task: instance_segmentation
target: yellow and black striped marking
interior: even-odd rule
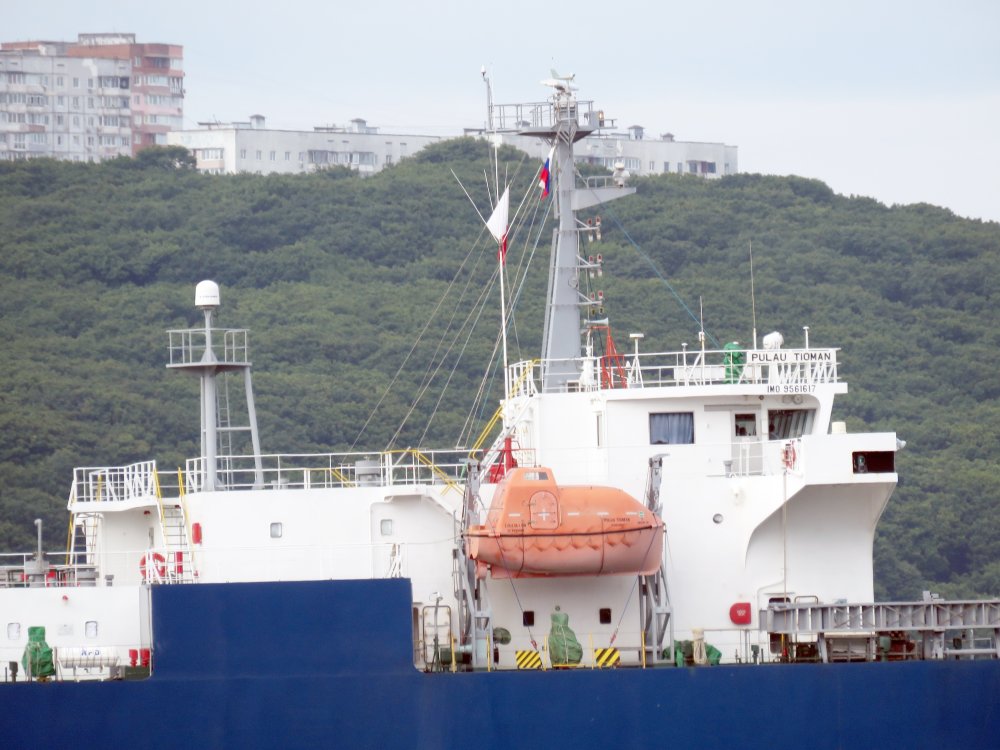
[[[595,649],[595,660],[597,668],[609,668],[619,666],[621,661],[620,651],[616,648],[601,648]]]
[[[515,650],[517,669],[542,669],[542,661],[538,652],[534,650]]]

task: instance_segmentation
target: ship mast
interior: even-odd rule
[[[509,194],[506,189],[501,193],[499,186],[499,142],[495,128],[493,108],[493,97],[492,84],[484,65],[481,71],[487,90],[487,112],[488,120],[487,127],[493,152],[494,178],[494,193],[497,201],[487,226],[498,242],[498,270],[500,287],[502,351],[504,386],[504,400],[510,397],[510,389],[508,363],[507,320],[505,282],[505,261],[508,225],[509,201]]]
[[[553,147],[556,211],[558,226],[554,233],[543,334],[542,381],[544,391],[565,391],[571,382],[579,380],[581,369],[582,321],[580,311],[591,302],[578,288],[582,260],[579,255],[579,238],[582,225],[576,220],[576,212],[635,192],[633,188],[624,188],[624,179],[608,177],[589,182],[584,190],[577,190],[573,144],[604,126],[603,112],[594,111],[592,102],[578,102],[571,84],[573,76],[560,77],[553,72],[553,78],[541,82],[555,90],[546,104],[514,105],[521,112],[530,112],[534,122],[518,132],[547,141]]]

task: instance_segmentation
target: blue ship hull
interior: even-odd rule
[[[1000,746],[1000,660],[782,665],[439,674],[420,674],[412,665],[409,581],[391,580],[161,586],[153,589],[154,675],[146,681],[30,684],[2,688],[2,747],[235,748],[337,747],[348,748],[681,748],[909,748],[984,748]]]

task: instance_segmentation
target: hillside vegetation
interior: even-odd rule
[[[161,149],[95,166],[42,160],[0,164],[0,469],[0,551],[32,548],[34,517],[46,519],[47,546],[60,547],[66,535],[66,499],[73,467],[155,459],[166,469],[198,453],[198,390],[194,379],[166,371],[166,329],[201,325],[192,301],[195,282],[211,277],[222,286],[219,326],[249,328],[263,451],[301,452],[468,443],[496,405],[498,376],[485,369],[499,326],[492,305],[479,312],[495,269],[495,247],[482,240],[479,220],[455,177],[474,195],[485,193],[486,146],[465,139],[445,142],[367,180],[340,169],[302,176],[206,176],[189,169],[182,150]],[[634,181],[639,193],[603,208],[604,290],[615,331],[645,331],[644,349],[674,348],[696,341],[698,325],[679,300],[697,313],[701,299],[706,329],[719,341],[752,340],[748,247],[753,246],[758,331],[782,330],[788,346],[798,345],[807,324],[812,346],[841,346],[841,372],[852,388],[834,410],[850,431],[896,431],[908,444],[896,459],[901,482],[879,526],[875,547],[878,597],[914,599],[926,588],[948,596],[1000,595],[1000,376],[1000,330],[995,313],[1000,282],[1000,224],[966,220],[928,204],[888,207],[867,198],[839,196],[816,180],[739,175],[712,181],[668,175]],[[513,358],[537,356],[550,233],[516,236],[507,262],[514,276],[530,262],[532,274],[518,296]],[[537,166],[519,152],[505,149],[501,169],[525,188]],[[549,205],[531,198],[519,214],[540,217]],[[474,396],[484,378],[489,395],[477,408]]]

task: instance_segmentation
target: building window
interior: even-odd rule
[[[285,161],[290,161],[291,156],[291,152],[289,151],[285,151],[284,153],[284,157]]]
[[[89,638],[96,638],[98,635],[98,621],[85,621],[85,636]]]
[[[19,640],[21,632],[21,627],[20,623],[12,622],[7,624],[7,636],[8,640]]]
[[[272,150],[269,153],[269,158],[271,161],[275,161],[276,157],[276,151]]]
[[[246,159],[247,152],[245,148],[244,148],[240,150],[240,159]]]
[[[256,150],[256,160],[261,160],[262,156],[262,151],[260,150]]]
[[[71,80],[73,80],[73,88],[80,88],[80,85],[79,78],[75,77]]]
[[[386,519],[381,519],[380,524],[380,532],[382,536],[391,536],[393,533],[393,521],[390,517]]]
[[[280,522],[274,522],[270,524],[270,537],[274,539],[283,537],[283,524]]]
[[[657,445],[667,445],[694,444],[693,412],[683,412],[681,413],[650,413],[649,418],[649,424],[650,444]]]

